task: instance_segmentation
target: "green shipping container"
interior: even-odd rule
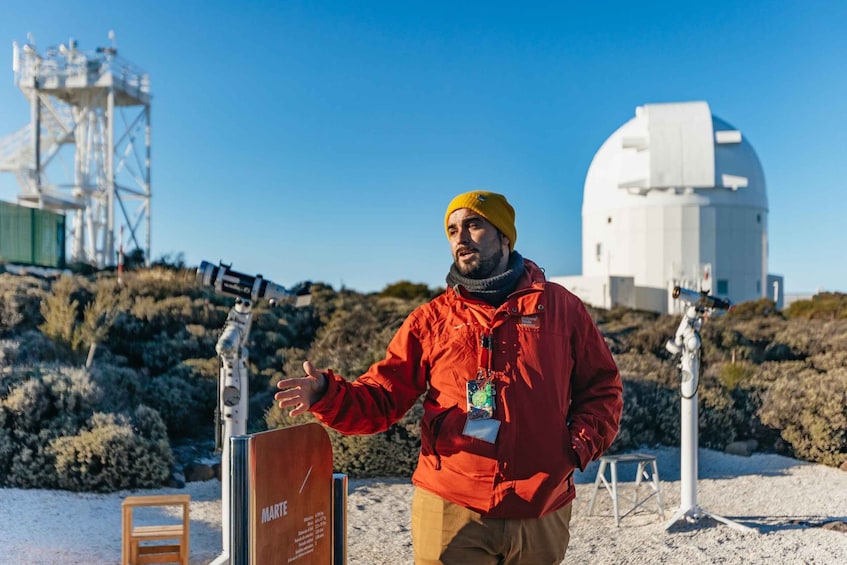
[[[0,202],[0,263],[11,263],[60,268],[65,268],[65,216],[54,212],[21,206],[6,202]]]

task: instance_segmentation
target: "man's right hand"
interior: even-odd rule
[[[305,373],[304,377],[279,380],[276,387],[281,390],[273,396],[281,409],[292,408],[288,415],[295,417],[309,410],[323,395],[327,387],[327,377],[323,372],[319,371],[307,360],[303,365]]]

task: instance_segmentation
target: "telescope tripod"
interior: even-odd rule
[[[753,532],[753,529],[703,509],[697,503],[698,445],[698,398],[701,340],[700,331],[706,313],[711,309],[698,305],[689,305],[677,330],[674,339],[667,341],[666,349],[674,355],[681,352],[680,368],[681,372],[680,390],[681,400],[681,493],[680,508],[666,524],[665,529],[669,528],[678,521],[696,522],[705,517],[709,517],[742,532]]]

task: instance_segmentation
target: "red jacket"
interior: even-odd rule
[[[411,313],[390,342],[385,359],[373,365],[353,383],[329,372],[327,393],[310,409],[322,423],[346,434],[368,434],[383,431],[401,418],[422,394],[426,393],[421,428],[421,452],[412,483],[460,505],[494,518],[536,518],[560,508],[576,497],[571,474],[576,466],[582,469],[609,447],[617,433],[622,410],[621,377],[607,345],[580,299],[558,284],[546,282],[542,270],[525,259],[525,273],[514,292],[497,309],[463,291],[451,289]],[[496,397],[495,418],[502,421],[495,444],[461,434],[467,419],[466,381],[476,378],[480,363],[494,372]]]

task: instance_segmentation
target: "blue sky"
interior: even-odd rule
[[[445,207],[454,194],[477,188],[505,193],[517,210],[517,250],[541,265],[550,276],[580,274],[582,188],[591,159],[604,140],[644,103],[706,100],[717,115],[742,131],[757,151],[768,181],[770,272],[784,276],[786,292],[847,291],[847,237],[842,229],[847,211],[847,1],[650,2],[331,2],[183,0],[139,2],[0,1],[0,89],[0,139],[28,123],[29,106],[12,80],[12,41],[24,42],[31,31],[40,51],[74,37],[83,51],[109,45],[107,33],[114,29],[120,55],[150,73],[152,88],[152,258],[183,253],[187,264],[223,260],[244,273],[259,273],[285,287],[307,279],[368,292],[403,279],[441,287],[451,260],[442,224]],[[0,173],[0,198],[13,201],[18,191],[13,174]]]

